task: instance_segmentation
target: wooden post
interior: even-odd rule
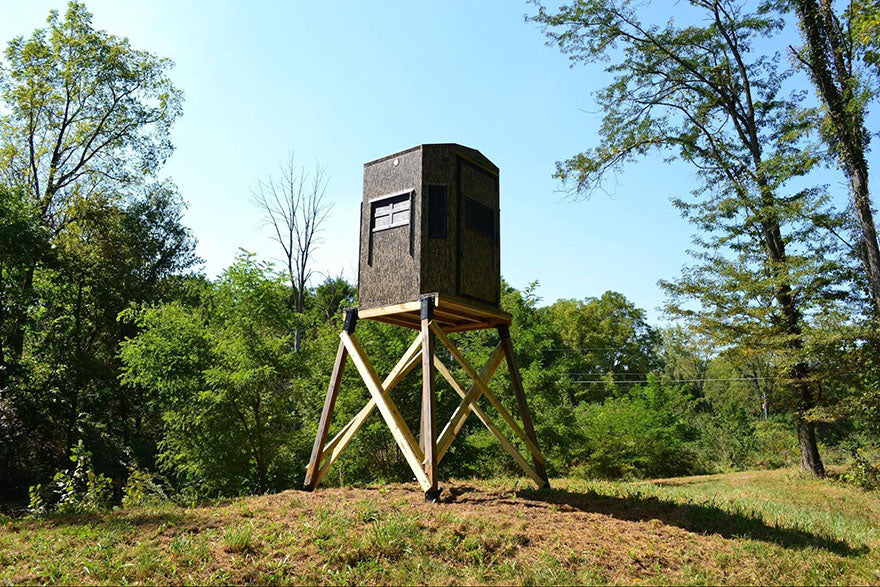
[[[509,326],[500,324],[497,328],[508,365],[511,383],[517,399],[519,413],[526,434],[531,442],[538,448],[537,438],[528,407],[521,379],[510,338]],[[549,481],[544,463],[533,454],[534,469],[549,486]]]
[[[319,469],[321,458],[327,438],[328,432],[340,386],[348,353],[344,344],[340,341],[319,424],[304,483],[304,490],[313,491],[317,483],[317,473]],[[353,332],[357,322],[357,309],[346,309],[344,327],[349,332]]]
[[[437,463],[435,456],[437,443],[436,434],[436,416],[434,408],[434,378],[433,351],[434,343],[431,328],[434,310],[434,297],[426,296],[421,299],[422,370],[423,374],[420,443],[424,457],[424,471],[431,485],[425,492],[425,501],[438,502],[440,494],[437,481]]]
[[[424,455],[417,442],[393,401],[385,394],[374,368],[367,357],[355,336],[343,331],[340,336],[361,376],[400,449],[424,491],[431,489],[431,484],[424,471]]]

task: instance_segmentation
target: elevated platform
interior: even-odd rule
[[[445,299],[437,293],[421,295],[422,298],[434,297],[434,321],[444,333],[450,333],[493,328],[500,326],[509,326],[512,321],[512,316],[502,311],[482,309]],[[358,309],[358,318],[365,319],[401,326],[417,330],[421,330],[421,299],[410,302],[362,309]]]

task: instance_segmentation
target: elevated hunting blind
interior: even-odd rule
[[[540,486],[548,485],[544,458],[539,449],[510,340],[511,316],[500,310],[500,222],[498,167],[477,150],[455,144],[425,144],[372,161],[364,166],[364,191],[361,209],[358,290],[360,307],[346,310],[345,323],[305,481],[305,489],[314,489],[375,408],[377,407],[429,500],[438,500],[437,466],[473,411],[530,478]],[[383,382],[353,334],[359,317],[419,330],[419,334]],[[328,442],[327,438],[345,363],[350,355],[371,395],[371,401]],[[392,390],[419,363],[422,367],[422,408],[418,443],[389,395]],[[495,328],[501,340],[480,372],[476,371],[448,337],[451,332]],[[434,406],[434,374],[435,368],[462,400],[438,436]],[[521,423],[516,421],[487,385],[503,360],[507,362]],[[532,455],[531,466],[476,402],[484,396]],[[473,382],[467,392],[433,351],[436,337]]]
[[[358,291],[361,309],[417,300],[422,293],[435,292],[444,298],[489,309],[498,309],[500,300],[500,253],[498,168],[478,151],[455,144],[420,145],[367,163],[364,170],[364,194],[361,217]]]

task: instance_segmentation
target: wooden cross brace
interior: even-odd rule
[[[506,325],[498,327],[501,340],[479,373],[473,368],[439,326],[432,319],[429,298],[423,304],[421,331],[385,379],[381,381],[354,333],[357,316],[347,315],[345,328],[340,335],[340,342],[304,484],[308,491],[317,487],[329,469],[377,407],[428,499],[435,500],[438,496],[437,467],[461,430],[469,414],[473,411],[528,476],[540,487],[549,485],[543,456],[538,446]],[[346,361],[349,354],[372,397],[365,407],[328,442],[327,436]],[[420,361],[423,373],[421,425],[418,444],[390,395],[394,388]],[[433,374],[435,368],[462,399],[438,437],[435,424]],[[519,425],[487,386],[501,363],[506,358],[523,425]],[[529,464],[476,402],[484,395],[515,434],[525,445],[533,460],[533,465]],[[447,367],[434,353],[434,337],[444,346],[473,382],[468,392],[463,389]]]

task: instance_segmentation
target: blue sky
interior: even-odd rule
[[[555,48],[546,47],[541,32],[522,17],[534,7],[515,1],[341,2],[89,1],[95,26],[129,38],[133,46],[176,61],[172,77],[185,94],[184,113],[172,132],[176,150],[165,169],[190,205],[184,220],[198,239],[207,275],[214,276],[231,263],[240,246],[267,258],[279,256],[249,199],[256,180],[275,173],[291,151],[302,165],[326,164],[331,177],[327,195],[335,202],[313,264],[316,272],[357,278],[357,224],[364,162],[422,143],[457,142],[479,149],[501,168],[502,275],[517,288],[538,279],[544,304],[560,298],[582,298],[615,289],[646,310],[652,322],[662,321],[657,308],[664,299],[656,281],[676,277],[685,263],[692,230],[668,202],[671,197],[685,195],[694,187],[690,170],[682,165],[666,165],[657,156],[633,165],[612,186],[612,195],[597,195],[587,202],[564,203],[553,175],[555,163],[597,143],[600,117],[590,97],[605,79],[600,68],[573,68]],[[0,0],[0,42],[42,26],[50,8],[65,9],[63,1]],[[827,179],[838,192],[842,178],[834,172]]]

